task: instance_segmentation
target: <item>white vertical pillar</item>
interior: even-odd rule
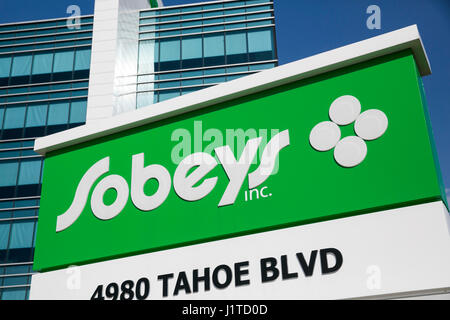
[[[135,100],[137,65],[138,43],[139,9],[151,8],[147,0],[95,0],[91,61],[86,123],[92,123],[101,119],[107,118],[119,113],[129,111],[136,108]],[[127,99],[127,103],[123,103],[124,99],[119,98],[128,92],[133,93],[128,96],[135,99]],[[118,101],[122,101],[119,105]]]

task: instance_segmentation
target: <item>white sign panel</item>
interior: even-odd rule
[[[392,297],[415,292],[438,292],[450,287],[450,221],[448,213],[441,201],[430,203],[280,230],[114,260],[38,274],[32,276],[31,299],[175,299],[237,299],[338,299],[380,296]]]

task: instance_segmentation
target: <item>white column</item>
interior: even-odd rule
[[[86,123],[92,123],[101,119],[108,118],[119,113],[135,109],[135,99],[125,104],[118,105],[119,96],[126,90],[135,89],[136,77],[133,77],[137,72],[138,33],[139,21],[139,10],[151,7],[147,0],[95,0],[91,63]],[[118,89],[117,84],[123,84],[124,82],[132,85],[127,88],[122,86]]]

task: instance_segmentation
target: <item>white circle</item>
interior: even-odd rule
[[[336,99],[331,105],[329,113],[330,119],[335,123],[342,126],[347,125],[353,123],[357,119],[360,114],[361,110],[361,105],[358,99],[349,95],[345,95],[347,96],[342,96]]]
[[[338,126],[334,123],[329,121],[325,121],[320,123],[313,128],[310,135],[310,143],[313,148],[318,151],[326,151],[330,150],[336,146],[341,137],[341,132]]]
[[[334,151],[334,157],[337,163],[343,167],[347,168],[351,168],[356,166],[360,164],[365,158],[367,154],[367,146],[365,142],[360,138],[355,136],[351,136],[345,138],[338,142]]]
[[[386,131],[388,127],[388,118],[381,110],[371,109],[361,114],[356,121],[355,126],[355,133],[360,137],[365,140],[374,140],[380,138]]]
[[[91,199],[91,206],[93,214],[100,220],[109,220],[114,218],[122,211],[126,204],[128,200],[129,193],[129,189],[128,185],[126,181],[123,177],[116,175],[110,175],[103,179],[96,187],[93,192]],[[104,204],[103,199],[105,192],[110,189],[115,189],[117,193],[117,197],[113,204],[108,206]]]

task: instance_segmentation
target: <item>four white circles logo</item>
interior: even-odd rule
[[[382,111],[375,109],[367,110],[361,114],[361,103],[356,97],[347,95],[337,98],[331,105],[329,115],[331,121],[325,121],[318,124],[312,129],[309,139],[312,147],[316,150],[322,152],[328,151],[334,148],[334,157],[336,162],[343,167],[348,168],[352,168],[357,166],[363,162],[367,155],[367,146],[366,141],[375,140],[383,136],[388,127],[388,118]],[[354,122],[354,130],[357,136],[351,136],[341,139],[341,131],[339,126],[344,126],[352,124]]]

